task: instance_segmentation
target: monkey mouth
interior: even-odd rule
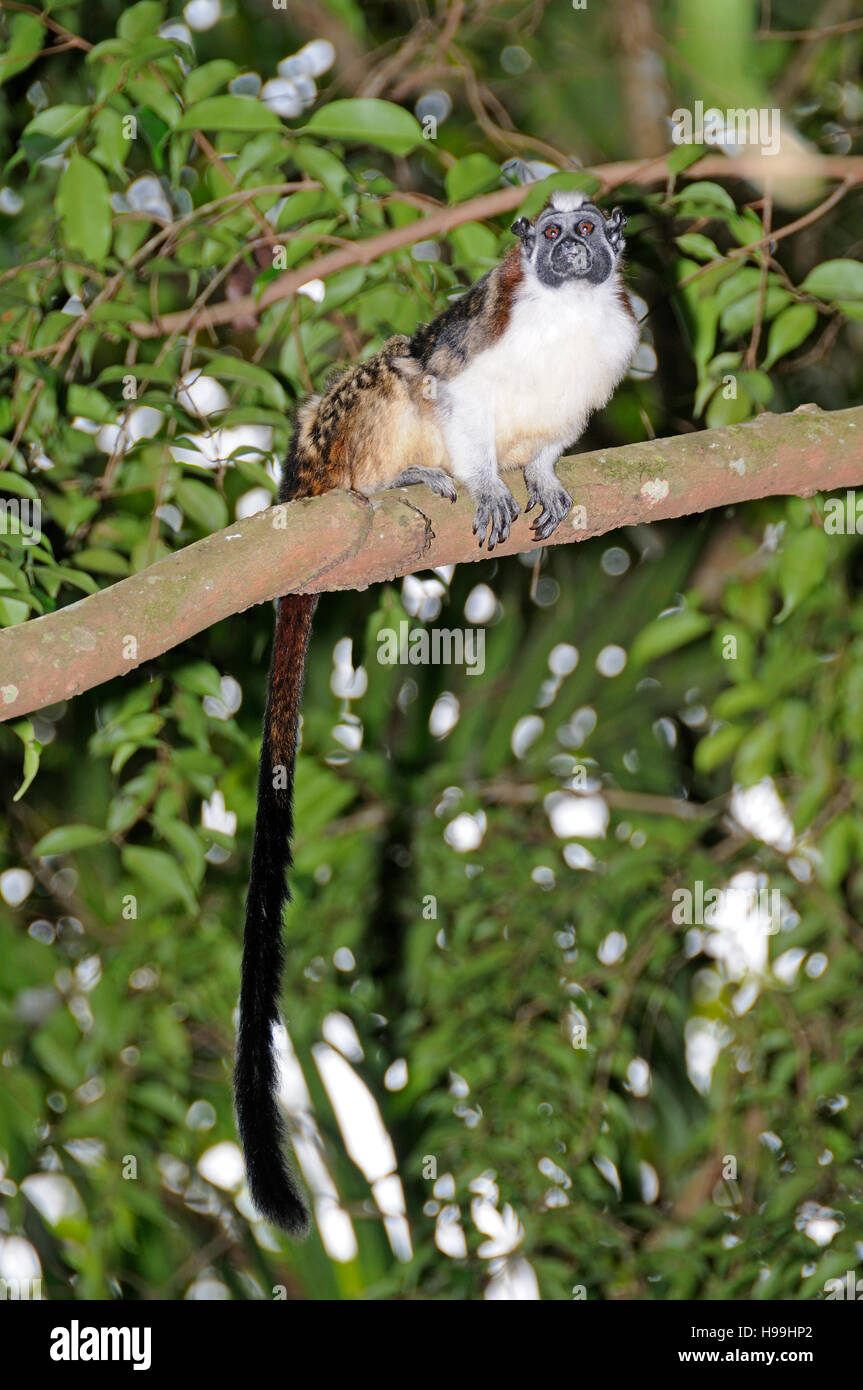
[[[589,270],[591,262],[591,254],[584,242],[573,240],[568,240],[555,247],[552,257],[552,263],[559,274],[566,275],[583,275]]]

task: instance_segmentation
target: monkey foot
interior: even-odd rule
[[[505,541],[508,537],[511,525],[517,518],[520,510],[514,498],[508,489],[502,483],[498,489],[474,493],[477,506],[473,526],[473,533],[479,537],[479,547],[482,548],[487,529],[491,528],[488,537],[488,551],[491,552],[497,544]]]
[[[572,499],[559,482],[555,485],[527,480],[528,499],[527,514],[538,504],[542,509],[532,523],[533,536],[538,540],[546,540],[568,514],[572,507]]]
[[[437,495],[447,499],[454,503],[457,499],[457,493],[451,478],[441,469],[416,466],[411,466],[399,474],[388,486],[394,488],[422,483],[429,487]]]

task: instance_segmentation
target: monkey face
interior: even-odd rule
[[[520,238],[525,252],[540,282],[552,289],[576,280],[597,285],[608,279],[615,269],[623,246],[622,229],[627,220],[618,207],[607,220],[598,208],[578,194],[556,193],[532,225],[526,218],[518,219],[511,228]]]

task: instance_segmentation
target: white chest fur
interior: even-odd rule
[[[499,467],[523,466],[542,449],[557,447],[559,452],[576,441],[592,412],[606,403],[626,370],[638,343],[639,329],[620,302],[620,284],[616,277],[598,287],[575,283],[551,290],[534,280],[518,291],[505,332],[493,345],[473,358],[465,370],[447,386],[453,412],[483,417],[485,437],[493,437]]]

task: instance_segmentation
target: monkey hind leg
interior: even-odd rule
[[[437,495],[447,499],[454,503],[457,499],[456,489],[449,475],[441,469],[432,467],[412,466],[405,469],[385,486],[390,489],[417,484],[425,484]]]
[[[538,540],[546,540],[568,515],[573,505],[572,499],[563,486],[553,469],[559,453],[556,449],[539,456],[525,467],[524,474],[527,491],[526,514],[538,505],[541,511],[532,521],[533,536]]]

